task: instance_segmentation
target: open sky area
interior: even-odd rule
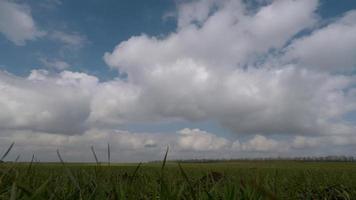
[[[107,143],[111,145],[112,161],[129,162],[159,160],[166,148],[170,147],[170,159],[227,158],[256,157],[341,155],[356,156],[356,1],[352,0],[16,0],[0,0],[0,154],[12,143],[16,143],[8,158],[13,159],[20,154],[22,162],[31,160],[33,153],[40,161],[58,161],[56,154],[57,148],[67,161],[94,161],[89,146],[94,146],[100,159],[106,155]]]

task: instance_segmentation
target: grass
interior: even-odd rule
[[[356,199],[356,164],[352,163],[332,162],[272,161],[250,161],[207,163],[180,163],[167,161],[168,148],[161,163],[150,163],[128,164],[123,165],[111,163],[100,163],[96,157],[96,164],[65,163],[58,150],[59,163],[38,163],[33,160],[29,163],[0,163],[0,199],[81,199],[85,200],[90,199],[192,199]],[[97,157],[93,146],[92,153]]]

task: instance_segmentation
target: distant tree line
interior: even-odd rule
[[[168,161],[170,162],[193,163],[206,163],[227,162],[248,161],[292,161],[313,162],[355,162],[356,158],[352,156],[338,156],[331,155],[327,156],[314,156],[294,157],[270,157],[250,158],[226,159],[191,159],[173,160]],[[149,163],[154,163],[163,162],[159,160],[157,161],[152,161]]]

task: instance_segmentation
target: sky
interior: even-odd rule
[[[90,147],[94,146],[100,160],[105,161],[109,143],[113,162],[131,162],[160,160],[167,146],[170,146],[169,159],[213,159],[341,155],[356,156],[356,2],[351,0],[147,0],[84,0],[0,0],[0,153],[4,152],[11,143],[16,143],[7,160],[11,160],[20,155],[20,160],[27,161],[34,155],[39,161],[58,161],[56,150],[60,151],[65,161],[94,162]]]

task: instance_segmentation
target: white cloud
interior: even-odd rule
[[[255,12],[247,10],[246,5],[238,1],[196,1],[180,6],[178,12],[179,27],[176,32],[162,38],[149,37],[145,35],[137,36],[119,44],[111,53],[106,53],[104,59],[109,66],[128,73],[128,81],[141,93],[134,97],[146,113],[164,118],[178,118],[188,120],[200,120],[211,119],[219,121],[222,125],[237,133],[328,134],[346,134],[353,131],[354,127],[346,125],[342,120],[343,115],[355,109],[355,93],[345,88],[352,88],[356,79],[352,76],[316,72],[305,67],[300,63],[286,65],[276,56],[270,53],[271,49],[281,53],[287,48],[283,47],[301,31],[312,28],[317,22],[318,17],[315,12],[318,6],[318,1],[274,1],[266,6],[262,6]],[[353,44],[353,39],[349,38]]]
[[[215,135],[199,129],[190,129],[186,128],[179,131],[178,132],[180,135],[178,142],[179,146],[184,149],[190,149],[198,151],[220,150],[227,146],[230,142],[226,139],[221,137],[218,137]]]
[[[95,94],[91,102],[91,109],[92,111],[89,119],[90,123],[94,124],[98,126],[119,125],[125,124],[131,121],[138,121],[141,117],[145,117],[143,111],[141,111],[141,106],[138,100],[140,93],[140,89],[134,86],[121,81],[110,81],[108,82],[104,82],[97,86]]]
[[[41,63],[42,63],[45,68],[60,70],[61,71],[66,69],[70,67],[70,63],[69,65],[67,62],[60,60],[56,59],[50,60],[46,58],[41,58],[39,59]]]
[[[229,72],[218,72],[192,60],[181,60],[169,65],[158,65],[149,70],[137,71],[129,81],[136,83],[132,86],[137,92],[132,97],[129,107],[124,106],[124,108],[135,107],[131,112],[141,112],[142,115],[134,114],[142,117],[147,115],[153,118],[158,115],[162,118],[179,118],[187,120],[201,120],[210,119],[217,120],[224,126],[238,133],[256,133],[321,134],[332,131],[349,132],[346,127],[335,131],[333,127],[339,127],[343,126],[331,120],[340,120],[345,113],[355,110],[355,95],[352,90],[343,90],[355,84],[355,78],[351,76],[333,75],[298,69],[298,66],[286,66],[281,69],[265,69],[233,70]],[[118,113],[116,109],[109,109],[108,112]],[[133,105],[137,101],[137,107]]]
[[[228,69],[244,66],[255,59],[257,55],[266,53],[273,48],[280,48],[293,36],[300,31],[312,25],[315,20],[315,16],[314,12],[317,7],[317,1],[314,0],[310,1],[305,0],[301,1],[276,1],[272,4],[266,7],[261,8],[258,12],[253,15],[247,15],[246,12],[239,1],[224,1],[223,5],[207,18],[200,27],[191,23],[181,28],[176,32],[169,35],[164,39],[150,38],[145,35],[133,37],[126,41],[119,44],[112,53],[106,53],[104,57],[106,62],[112,67],[115,67],[127,72],[133,78],[139,76],[141,71],[150,70],[158,65],[166,66],[173,65],[181,60],[192,60],[205,66],[215,70]],[[178,19],[185,18],[186,14],[181,14]],[[184,5],[195,7],[196,3]]]
[[[0,31],[7,39],[11,41],[17,45],[25,45],[26,41],[35,39],[44,35],[45,35],[45,32],[39,30],[34,21],[31,15],[30,9],[27,5],[19,4],[5,0],[0,0]]]
[[[309,138],[302,136],[296,136],[294,140],[293,141],[292,147],[293,146],[295,148],[300,148],[311,147],[315,147],[319,145],[319,142],[313,138]]]
[[[209,17],[214,6],[218,6],[218,5],[217,1],[209,0],[205,0],[207,1],[195,1],[188,3],[179,4],[178,7],[178,13],[179,15],[177,21],[178,27],[183,28],[183,27],[191,25],[193,23],[200,25]]]
[[[296,60],[297,62],[301,62],[304,66],[309,68],[330,71],[347,71],[356,69],[356,11],[354,10],[347,13],[341,18],[323,28],[314,31],[309,35],[295,40],[287,49],[286,57],[284,59]]]
[[[128,73],[128,81],[115,80],[98,83],[97,78],[82,73],[62,72],[57,77],[35,70],[26,81],[16,78],[2,77],[22,83],[15,86],[5,82],[12,87],[11,92],[4,93],[3,98],[12,100],[5,101],[3,108],[10,109],[10,102],[20,101],[19,105],[26,105],[25,100],[32,106],[23,109],[32,109],[24,120],[18,123],[14,122],[1,126],[11,128],[33,128],[31,124],[41,127],[40,120],[36,120],[35,113],[42,112],[48,119],[61,121],[64,115],[51,113],[53,108],[44,108],[54,102],[75,107],[76,102],[84,101],[77,109],[82,107],[83,111],[74,113],[77,124],[90,127],[115,127],[132,122],[149,122],[161,120],[186,120],[191,121],[214,120],[237,134],[292,134],[296,135],[317,134],[350,134],[356,128],[343,121],[343,116],[356,109],[355,92],[352,88],[356,81],[354,76],[323,73],[301,68],[299,64],[283,65],[273,56],[271,60],[268,53],[271,48],[284,49],[285,43],[301,30],[309,27],[316,20],[315,11],[318,1],[275,1],[251,13],[247,12],[245,5],[236,1],[226,1],[219,3],[212,1],[217,7],[207,16],[199,18],[201,25],[195,26],[196,16],[182,12],[178,16],[188,18],[176,32],[164,38],[151,38],[145,35],[132,38],[118,45],[112,53],[106,53],[104,58],[109,65]],[[68,44],[73,45],[80,41],[60,32],[55,33]],[[267,55],[267,61],[257,65],[259,58],[256,54]],[[46,87],[62,88],[63,94],[57,93]],[[185,9],[192,5],[194,9],[202,8],[197,4],[184,4]],[[15,115],[5,115],[4,119],[13,119]],[[23,91],[29,95],[16,94],[18,91]],[[272,27],[264,25],[270,23]],[[8,113],[19,112],[14,110]],[[255,42],[260,40],[265,42]]]
[[[89,42],[85,35],[83,35],[77,32],[68,32],[56,30],[48,33],[39,29],[31,14],[31,10],[29,6],[25,4],[15,3],[14,1],[4,0],[0,0],[0,31],[7,39],[11,41],[17,45],[25,45],[27,41],[36,39],[42,37],[46,35],[51,39],[62,43],[70,49],[79,49]],[[47,0],[38,4],[47,8],[52,8],[63,3],[59,0]]]
[[[0,73],[0,89],[1,93],[0,102],[0,108],[2,112],[0,115],[0,129],[5,129],[42,131],[67,134],[74,134],[83,132],[85,129],[85,122],[91,113],[90,106],[91,87],[96,85],[98,79],[85,74],[69,72],[63,72],[52,77],[48,72],[35,70],[26,78],[20,78],[4,73]]]
[[[279,145],[279,143],[275,140],[266,138],[265,136],[261,135],[255,135],[253,138],[242,145],[242,149],[246,151],[274,151],[272,150],[278,151],[282,151],[282,150]]]
[[[305,136],[296,136],[293,141],[291,145],[292,147],[297,149],[308,148],[313,148],[328,147],[333,146],[331,147],[340,146],[355,145],[356,143],[356,138],[354,134],[344,135],[340,135],[334,134],[336,135],[318,136],[311,137]]]

